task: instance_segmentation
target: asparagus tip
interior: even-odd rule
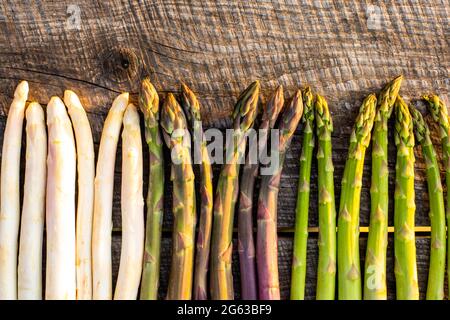
[[[27,120],[28,121],[30,117],[35,116],[33,115],[38,115],[42,112],[43,114],[41,105],[37,102],[36,101],[32,101],[27,107],[25,112]]]
[[[372,104],[376,103],[377,99],[375,94],[373,93],[369,94],[365,99],[365,103],[372,105]]]
[[[308,121],[310,122],[314,120],[314,96],[310,87],[306,86],[303,90],[302,92],[303,104],[304,111],[303,112],[302,122],[304,122],[304,123]],[[305,130],[310,130],[309,126],[308,128],[305,128]]]
[[[241,130],[245,131],[252,126],[257,114],[257,109],[259,97],[260,89],[260,84],[258,80],[256,80],[248,87],[243,91],[239,97],[234,109],[233,116],[234,119],[237,120]]]
[[[54,117],[58,117],[64,114],[67,114],[65,106],[62,100],[57,96],[52,96],[50,100],[47,105],[47,119],[50,119]]]
[[[125,105],[124,110],[128,104],[129,97],[129,93],[127,92],[123,92],[125,93],[122,93],[115,98],[113,102],[113,105]]]
[[[360,108],[359,114],[355,122],[355,137],[360,140],[363,145],[367,147],[370,142],[371,130],[372,130],[373,122],[375,117],[377,100],[376,95],[372,93],[367,96],[364,100]]]
[[[431,104],[437,106],[441,103],[441,101],[438,95],[434,94],[426,94],[428,95],[424,95],[422,98],[426,101],[431,105]],[[446,108],[442,108],[442,112],[443,110],[446,114],[447,113],[447,109]]]
[[[290,136],[294,132],[302,115],[303,111],[303,103],[301,90],[299,88],[294,94],[289,104],[286,108],[281,117],[280,130],[287,132]]]
[[[161,115],[161,125],[164,130],[168,135],[172,134],[174,130],[179,129],[186,129],[186,121],[184,113],[181,108],[175,97],[173,93],[168,93],[165,100],[163,104]]]
[[[380,92],[378,100],[378,104],[380,107],[380,112],[384,114],[389,117],[392,112],[393,107],[397,98],[403,78],[404,76],[400,75],[395,78],[386,84]]]
[[[393,79],[393,83],[394,82],[402,81],[404,78],[405,77],[401,74],[399,75]]]
[[[155,116],[157,119],[159,107],[159,97],[157,92],[149,78],[143,78],[141,85],[141,89],[139,97],[139,108],[143,113],[145,118],[147,119],[151,116]]]
[[[326,100],[322,95],[318,94],[316,94],[316,106],[320,112],[321,114],[324,111],[328,111],[328,104]]]
[[[414,127],[414,132],[418,142],[421,143],[428,137],[429,137],[429,129],[420,111],[411,105],[410,104],[409,109]]]
[[[26,101],[28,94],[29,90],[29,86],[27,81],[23,80],[17,86],[14,93],[14,97],[16,98],[25,99]]]
[[[181,86],[182,92],[187,94],[192,92],[190,88],[183,82],[181,82]]]
[[[310,86],[307,86],[303,89],[302,94],[304,105],[304,107],[307,108],[311,109],[313,108],[314,96],[312,92],[312,90]]]
[[[198,100],[196,96],[192,90],[185,84],[181,82],[181,104],[190,123],[191,123],[196,120],[201,121],[200,109],[200,105]]]
[[[448,135],[449,128],[449,124],[448,111],[444,101],[441,100],[438,95],[432,94],[427,95],[423,95],[423,99],[427,101],[428,103],[429,110],[434,120],[440,125],[441,129],[441,135],[446,136]]]
[[[168,93],[165,100],[164,106],[167,108],[177,109],[176,108],[178,104],[178,103],[174,94],[172,93]]]
[[[139,122],[139,118],[136,107],[135,108],[134,104],[130,103],[127,107],[124,114],[123,120],[124,126],[129,125],[129,124],[133,125],[138,122]]]
[[[25,117],[27,122],[27,126],[29,125],[33,126],[34,125],[38,125],[46,122],[45,121],[44,111],[41,105],[37,102],[33,101],[27,107],[25,111]]]
[[[63,99],[64,101],[64,102],[68,108],[73,107],[75,107],[82,108],[82,107],[81,103],[77,94],[71,90],[65,90]]]
[[[50,108],[54,106],[57,107],[64,106],[63,102],[60,97],[56,96],[52,96],[50,99],[49,104],[48,102],[48,107],[50,107]]]
[[[322,96],[318,94],[316,94],[315,111],[316,111],[317,125],[319,127],[325,126],[327,127],[327,131],[332,132],[333,130],[333,124],[332,119],[326,99]]]
[[[41,105],[37,102],[35,101],[31,101],[33,102],[30,102],[27,108],[28,109],[26,110],[31,109],[29,110],[34,109],[40,106]]]
[[[312,95],[312,90],[310,86],[308,85],[306,85],[303,90],[303,94],[304,96],[306,95],[310,96],[308,95]]]
[[[274,126],[279,114],[283,108],[284,104],[284,97],[283,86],[279,85],[269,100],[265,105],[263,116],[263,121],[266,120],[269,122],[269,126],[272,128]]]
[[[400,145],[401,141],[407,146],[414,146],[414,141],[413,128],[411,116],[408,105],[405,102],[401,96],[398,96],[395,105],[396,114],[395,133],[395,141],[396,145]]]
[[[394,103],[397,96],[402,82],[404,78],[403,75],[399,75],[387,83],[386,84],[382,90],[382,92],[386,91],[389,95],[389,98],[393,99],[393,101]]]

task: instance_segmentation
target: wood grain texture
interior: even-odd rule
[[[291,93],[299,86],[307,84],[328,99],[335,126],[332,138],[337,200],[340,194],[340,183],[346,158],[350,132],[360,103],[368,93],[378,91],[384,83],[400,73],[406,76],[400,93],[408,99],[419,99],[422,93],[433,91],[447,99],[449,84],[449,4],[443,0],[420,1],[293,0],[203,1],[197,0],[105,1],[72,0],[56,1],[0,1],[0,144],[2,144],[6,117],[15,87],[20,79],[30,81],[30,99],[45,105],[52,95],[62,95],[66,87],[75,90],[88,112],[97,153],[103,122],[114,97],[123,90],[132,92],[132,100],[136,100],[140,79],[148,73],[162,97],[168,91],[179,91],[179,80],[185,81],[198,95],[203,107],[202,114],[206,126],[223,129],[231,125],[231,111],[237,95],[254,79],[262,80],[263,96],[267,96],[280,83]],[[283,234],[291,232],[293,227],[302,128],[299,128],[287,156],[279,196],[279,227]],[[429,226],[425,168],[421,152],[417,148],[416,181],[417,225]],[[369,215],[370,155],[366,161],[361,203],[361,224],[367,227]],[[113,218],[115,230],[120,230],[120,175],[121,147],[117,152]],[[312,180],[310,226],[317,226],[317,171],[314,163]],[[167,232],[171,227],[171,188],[168,182],[166,189],[164,228]],[[395,147],[391,142],[389,149],[390,188],[394,190]],[[289,244],[280,246],[280,256],[290,260]],[[433,140],[441,157],[436,127],[432,127]],[[316,283],[308,283],[309,298]],[[390,202],[390,222],[392,226],[393,201]],[[284,278],[289,268],[280,266]],[[425,111],[425,105],[418,103],[419,110]],[[221,167],[214,166],[216,178]],[[149,172],[144,161],[144,177]],[[314,247],[310,256],[316,259]],[[288,294],[283,283],[284,297]],[[162,278],[168,275],[162,269]],[[314,275],[312,266],[308,273]],[[144,178],[144,193],[147,186]]]

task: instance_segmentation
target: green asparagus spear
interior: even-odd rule
[[[257,300],[258,296],[255,258],[255,247],[253,235],[253,204],[254,186],[259,167],[258,163],[251,163],[251,152],[249,149],[247,160],[242,172],[239,194],[238,223],[238,247],[240,267],[241,283],[241,298],[244,300]],[[261,123],[259,126],[259,149],[258,151],[260,155],[264,154],[267,149],[267,141],[269,130],[273,128],[282,109],[284,104],[283,87],[280,85],[266,104],[263,113]]]
[[[150,80],[146,78],[142,82],[141,90],[139,100],[139,106],[144,115],[145,127],[145,136],[149,151],[149,184],[146,202],[147,206],[147,217],[146,226],[145,247],[142,278],[140,297],[143,300],[157,300],[159,281],[161,235],[163,211],[163,192],[164,180],[163,157],[163,147],[160,134],[159,121],[159,98],[157,93]]]
[[[238,180],[240,168],[240,162],[245,152],[246,139],[245,137],[246,133],[252,126],[257,114],[257,108],[259,97],[260,86],[259,81],[255,81],[241,94],[235,107],[233,115],[234,120],[233,141],[226,148],[227,158],[219,177],[214,203],[214,212],[212,242],[211,253],[211,270],[210,275],[211,295],[213,299],[218,300],[234,299],[233,281],[232,270],[232,240],[234,211],[238,193],[239,184]]]
[[[335,296],[336,255],[336,216],[334,186],[334,168],[332,158],[332,147],[331,134],[333,130],[333,124],[326,100],[322,96],[316,95],[315,110],[316,129],[318,140],[317,160],[318,164],[318,179],[319,201],[318,205],[319,227],[319,238],[318,245],[319,249],[316,297],[319,300],[334,300]]]
[[[396,181],[394,213],[394,226],[395,230],[394,237],[395,265],[394,271],[396,278],[396,294],[398,300],[417,300],[419,296],[417,277],[416,255],[414,223],[415,215],[414,170],[414,164],[415,160],[413,151],[414,145],[413,125],[410,113],[406,104],[399,95],[395,104],[395,114],[396,118],[395,127],[395,143],[397,147],[396,174]]]
[[[195,300],[207,300],[207,274],[209,261],[212,221],[213,199],[212,172],[211,163],[207,149],[201,120],[200,105],[194,93],[184,84],[182,84],[181,104],[185,112],[189,125],[193,139],[194,149],[194,160],[201,161],[200,166],[200,180],[199,190],[201,197],[200,217],[196,248],[194,283],[194,287],[193,292]]]
[[[371,132],[375,115],[377,98],[371,93],[362,103],[350,140],[349,150],[342,180],[341,195],[338,223],[338,278],[339,300],[361,300],[361,281],[359,251],[359,220],[360,198],[365,152],[370,142]]]
[[[401,83],[403,77],[400,75],[387,84],[380,93],[377,103],[378,108],[374,122],[372,142],[372,167],[371,188],[370,192],[371,196],[371,206],[370,223],[365,262],[364,297],[365,300],[387,300],[386,275],[386,257],[388,230],[388,217],[389,189],[388,182],[389,178],[388,165],[388,120],[391,116],[394,104],[398,95]]]
[[[443,192],[440,177],[440,173],[435,151],[430,136],[430,131],[420,112],[410,105],[410,112],[413,120],[415,136],[422,149],[423,156],[425,160],[430,208],[429,215],[431,223],[431,241],[430,260],[427,291],[426,296],[427,300],[442,300],[444,297],[444,289],[446,250],[445,243],[446,243],[445,210]]]
[[[450,128],[448,115],[446,106],[443,100],[442,100],[436,95],[428,95],[423,98],[429,103],[429,109],[435,122],[439,123],[440,129],[440,136],[443,152],[443,158],[445,171],[447,191],[446,200],[447,208],[446,206],[447,228],[447,274],[450,279],[450,191],[449,193],[450,187]],[[449,287],[448,296],[450,300],[450,285]]]
[[[301,155],[300,157],[298,190],[296,210],[296,217],[293,255],[291,284],[291,300],[303,300],[304,298],[306,271],[306,259],[308,232],[308,217],[309,205],[311,168],[314,145],[314,101],[311,89],[308,87],[303,90],[303,101],[304,111],[302,121],[304,124],[304,130]]]
[[[171,178],[173,185],[173,211],[174,217],[172,254],[172,258],[167,299],[172,300],[191,300],[194,254],[194,246],[196,215],[194,183],[194,176],[190,153],[190,145],[186,141],[190,141],[186,118],[180,106],[173,95],[169,93],[163,105],[161,116],[161,125],[163,129],[163,134],[166,145],[171,149],[172,164],[171,167]]]
[[[270,151],[278,152],[279,160],[274,172],[269,175],[262,175],[258,202],[257,225],[257,263],[258,279],[259,299],[264,300],[280,300],[278,272],[278,249],[277,226],[277,212],[278,192],[284,160],[293,135],[301,118],[303,111],[302,93],[299,89],[294,95],[291,101],[284,111],[281,115],[279,127],[279,139],[277,149]]]

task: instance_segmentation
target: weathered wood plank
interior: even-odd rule
[[[448,39],[449,2],[434,0],[420,3],[404,0],[371,4],[354,0],[294,0],[202,1],[198,0],[114,1],[80,1],[4,1],[0,3],[0,144],[2,144],[6,117],[15,87],[21,78],[30,81],[30,99],[45,105],[52,95],[61,95],[67,87],[78,93],[89,114],[97,151],[104,119],[114,97],[123,90],[129,90],[136,101],[140,78],[148,73],[162,96],[169,91],[179,91],[179,80],[186,81],[196,92],[203,105],[202,115],[208,127],[227,128],[231,123],[230,114],[236,97],[247,84],[256,78],[262,80],[264,97],[277,85],[282,83],[290,94],[298,86],[308,84],[328,98],[335,126],[333,141],[337,203],[340,195],[340,184],[352,125],[360,103],[368,93],[379,90],[386,81],[401,73],[406,76],[400,93],[408,99],[418,99],[423,92],[435,91],[447,99],[449,86],[448,73],[450,66]],[[286,231],[293,227],[299,152],[302,134],[300,127],[291,146],[282,178],[279,202],[279,228]],[[429,226],[428,206],[423,159],[418,148],[416,167],[416,224]],[[362,192],[361,225],[369,225],[370,148],[366,161]],[[120,229],[120,175],[121,149],[117,153],[114,201],[114,228]],[[317,226],[317,175],[314,163],[312,181],[310,225]],[[290,239],[280,243],[281,275],[288,280],[288,267],[282,263],[290,257]],[[166,190],[164,229],[171,230],[171,187],[168,182]],[[389,148],[390,190],[394,189],[395,148],[392,142]],[[433,127],[433,140],[441,156],[437,127]],[[308,281],[308,297],[313,297],[315,284]],[[168,263],[162,273],[162,282],[167,281]],[[162,252],[166,260],[170,253],[167,243]],[[317,259],[315,251],[310,249],[311,262]],[[390,222],[392,226],[393,201],[390,202]],[[424,263],[428,256],[420,253],[418,259]],[[308,274],[314,277],[315,267],[312,263]],[[287,282],[283,282],[283,296],[287,296]],[[114,258],[117,263],[119,258],[116,244]],[[144,177],[149,172],[144,160]],[[390,277],[390,296],[394,293]],[[216,178],[221,167],[215,166]],[[419,109],[425,112],[425,107],[419,103]],[[148,186],[145,178],[144,189]]]

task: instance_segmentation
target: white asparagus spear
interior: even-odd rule
[[[27,81],[21,81],[14,92],[14,97],[9,110],[4,136],[2,152],[0,194],[0,300],[11,299],[17,299],[17,262],[18,240],[20,216],[19,182],[20,168],[20,158],[24,112],[29,89]]]
[[[78,191],[76,226],[76,261],[77,283],[77,300],[88,300],[92,299],[92,284],[91,251],[92,226],[94,195],[95,159],[92,132],[86,113],[77,95],[72,90],[66,90],[64,94],[64,101],[67,107],[73,126],[75,134],[77,151]]]
[[[26,109],[26,159],[24,191],[20,233],[18,267],[18,300],[42,300],[42,252],[45,210],[46,167],[47,147],[47,134],[46,132],[44,110],[39,103],[31,102]]]
[[[102,133],[99,149],[94,186],[94,208],[92,242],[92,261],[93,283],[93,299],[100,300],[108,300],[112,299],[112,271],[111,248],[112,216],[113,187],[114,183],[114,169],[118,139],[120,134],[124,112],[128,104],[129,93],[121,93],[114,101],[105,121]]]
[[[114,297],[117,300],[136,300],[140,282],[142,268],[144,248],[144,221],[143,180],[142,145],[139,121],[139,116],[136,108],[133,104],[129,104],[125,112],[123,121],[124,127],[122,135],[122,174],[121,197],[122,233],[121,254],[119,272]]]
[[[45,296],[47,300],[60,300],[65,299],[72,300],[76,298],[75,237],[75,195],[76,157],[75,144],[71,122],[64,104],[59,97],[52,97],[47,107],[48,145],[47,172],[46,211],[47,258],[46,263],[46,283]]]

